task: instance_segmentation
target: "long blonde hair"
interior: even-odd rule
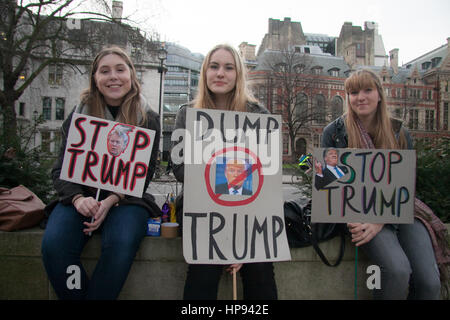
[[[203,62],[201,69],[198,90],[194,103],[194,108],[201,108],[216,109],[214,101],[214,95],[207,86],[206,73],[212,56],[217,50],[222,49],[227,50],[234,58],[236,70],[236,82],[235,87],[230,93],[228,97],[228,102],[229,110],[238,111],[246,111],[246,106],[247,102],[257,102],[247,87],[246,74],[246,68],[240,55],[232,46],[225,44],[219,44],[214,47],[206,56]]]
[[[114,54],[122,58],[128,66],[130,70],[131,84],[131,88],[124,98],[119,110],[119,117],[118,121],[124,123],[134,125],[141,125],[145,120],[145,112],[143,106],[141,106],[141,97],[140,99],[141,88],[136,75],[136,71],[131,59],[125,51],[119,47],[114,46],[103,49],[97,54],[92,63],[89,88],[84,90],[81,95],[81,102],[88,106],[88,114],[100,118],[105,118],[105,109],[107,104],[102,94],[98,89],[95,82],[95,74],[98,68],[100,60],[104,57],[110,54]],[[137,116],[141,113],[141,117]]]
[[[348,106],[345,122],[348,138],[348,147],[353,148],[362,148],[364,147],[360,139],[361,135],[358,127],[356,123],[357,115],[352,109],[349,102],[350,101],[349,96],[351,92],[363,90],[369,88],[376,88],[378,92],[380,100],[378,104],[375,116],[375,121],[374,130],[368,133],[371,135],[375,147],[381,149],[405,149],[407,146],[406,138],[401,130],[398,141],[395,137],[392,125],[392,120],[390,117],[386,102],[386,97],[379,77],[372,71],[368,69],[361,69],[352,73],[349,78],[347,78],[344,85],[347,96]]]

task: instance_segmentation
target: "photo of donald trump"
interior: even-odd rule
[[[107,150],[111,155],[116,157],[123,153],[126,149],[129,141],[128,133],[132,131],[133,128],[125,125],[117,124],[111,130],[108,134],[107,139]]]
[[[243,159],[235,158],[223,158],[223,162],[216,165],[216,180],[215,193],[218,194],[241,195],[253,195],[252,189],[251,170],[250,171],[251,165]]]

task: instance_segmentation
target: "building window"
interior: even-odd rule
[[[448,106],[448,102],[446,102],[444,103],[443,118],[443,128],[444,130],[448,130],[449,113]]]
[[[320,146],[320,136],[318,134],[314,134],[313,137],[313,144],[315,148],[319,148]]]
[[[434,130],[434,110],[426,110],[425,119],[425,130],[430,131]]]
[[[318,124],[322,124],[326,122],[325,102],[325,100],[324,96],[320,95],[316,95],[315,98],[315,104],[316,110],[315,108],[316,116],[316,120]]]
[[[364,43],[357,43],[356,46],[356,56],[359,57],[365,57],[365,47]]]
[[[302,93],[298,93],[296,97],[295,106],[295,113],[294,111],[295,118],[300,119],[307,119],[308,115],[308,104],[307,97],[306,95]],[[299,121],[302,122],[304,121]]]
[[[136,76],[140,84],[144,83],[143,82],[143,71],[137,70],[136,71]]]
[[[61,65],[49,65],[49,76],[48,81],[49,85],[62,85],[63,73],[63,66]]]
[[[42,110],[43,118],[46,120],[51,120],[51,109],[52,99],[49,97],[43,97],[42,104]]]
[[[440,57],[436,57],[431,60],[432,66],[432,68],[437,67],[440,62],[442,58]]]
[[[19,116],[20,116],[24,117],[25,115],[25,104],[24,102],[20,102],[19,105]]]
[[[61,132],[59,131],[54,131],[53,133],[54,139],[53,137],[54,143],[54,153],[57,154],[58,154],[62,145],[62,139]]]
[[[341,97],[337,96],[335,96],[332,101],[331,104],[331,106],[332,120],[336,119],[343,114],[343,101]]]
[[[65,106],[65,99],[63,98],[56,98],[56,110],[55,119],[58,120],[64,120]]]
[[[42,131],[41,134],[41,140],[42,138],[41,146],[41,150],[44,152],[50,152],[50,131]]]
[[[314,75],[321,75],[322,73],[322,67],[315,67],[311,69],[313,70],[312,71]]]
[[[301,74],[305,72],[305,65],[303,64],[298,64],[294,66],[294,71],[295,73],[299,73]]]
[[[330,71],[329,69],[329,74],[333,77],[338,77],[339,75],[339,70],[337,69],[331,69]]]
[[[409,110],[409,128],[413,130],[417,130],[418,128],[418,110],[414,109],[410,109],[412,110]]]
[[[402,96],[402,89],[401,88],[397,88],[397,93],[396,94],[397,98],[401,98]]]

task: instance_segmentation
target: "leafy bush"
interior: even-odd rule
[[[417,157],[416,186],[416,196],[428,205],[441,220],[446,223],[450,223],[450,138],[443,138],[431,144],[420,141],[416,143]]]

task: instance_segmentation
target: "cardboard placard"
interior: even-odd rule
[[[64,180],[97,188],[138,197],[142,197],[154,140],[156,131],[80,114],[74,112],[71,123],[60,178]]]
[[[291,259],[285,231],[283,208],[281,152],[281,116],[273,115],[188,108],[187,112],[186,129],[183,145],[184,151],[184,167],[183,244],[184,257],[188,263],[215,264],[226,264],[269,261],[282,261]],[[173,135],[171,140],[177,140]]]
[[[349,149],[323,148],[316,148],[313,154],[315,164],[320,163],[320,166],[314,165],[312,213],[311,222],[338,223],[361,222],[374,223],[385,223],[406,224],[413,223],[415,188],[416,157],[415,150]],[[337,168],[334,162],[337,158]]]

